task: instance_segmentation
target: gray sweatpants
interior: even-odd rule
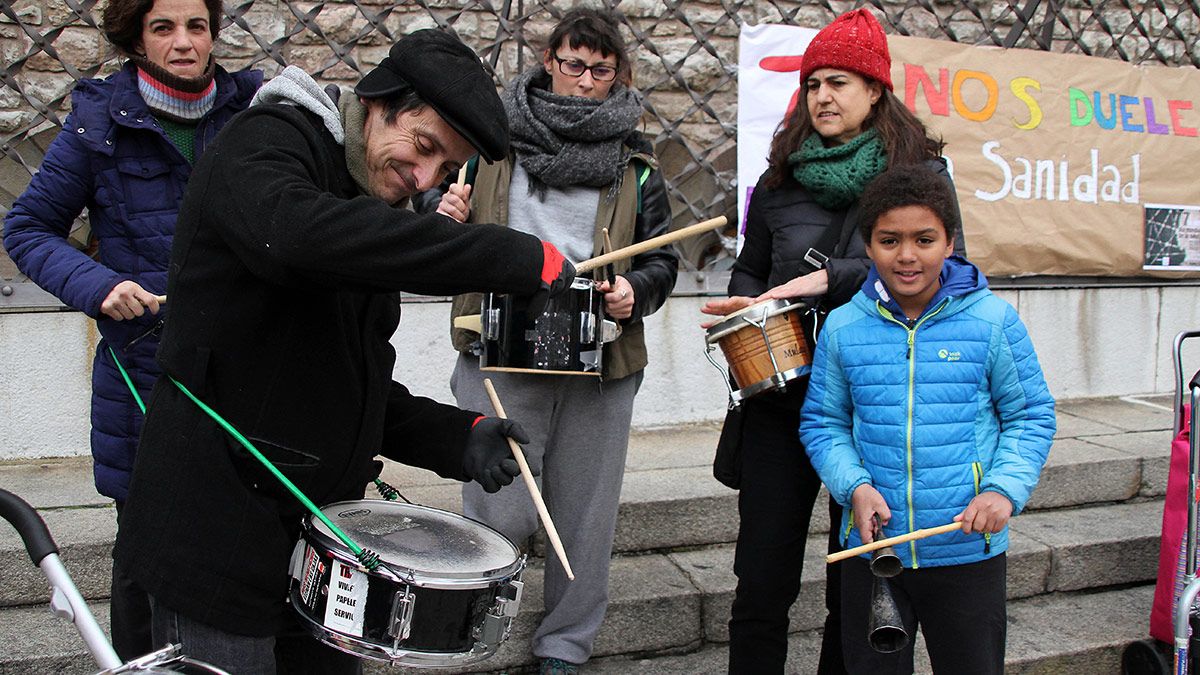
[[[490,377],[508,417],[518,421],[532,440],[523,448],[531,464],[540,463],[543,471],[537,481],[576,577],[570,582],[557,558],[548,552],[544,586],[545,614],[533,637],[532,653],[540,658],[557,658],[577,664],[587,661],[608,605],[608,574],[635,395],[642,373],[600,384],[595,376],[539,375],[479,371],[478,358],[460,354],[450,385],[459,407],[495,415],[481,381]],[[522,481],[518,480],[490,496],[474,481],[463,486],[464,514],[488,524],[521,545],[539,526],[536,510]]]

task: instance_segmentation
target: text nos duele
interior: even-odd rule
[[[1069,86],[1066,99],[1050,107],[1073,127],[1094,127],[1102,130],[1196,138],[1199,133],[1196,126],[1198,115],[1192,100],[1181,98],[1158,100],[1149,96],[1136,96],[1115,92],[1089,91]],[[917,64],[904,63],[904,102],[909,109],[917,112],[918,94],[924,99],[932,115],[949,117],[952,113],[965,120],[976,122],[989,122],[995,115],[1002,98],[1000,81],[988,73],[980,70],[938,68],[936,82],[925,67]],[[1034,77],[1020,76],[1009,79],[1006,96],[1010,96],[1023,106],[1028,115],[1011,118],[1011,124],[1018,129],[1033,130],[1042,124],[1046,115],[1041,97],[1042,83]]]

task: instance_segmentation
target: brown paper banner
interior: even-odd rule
[[[1140,67],[1108,59],[1025,50],[967,46],[933,40],[890,36],[895,94],[946,140],[963,217],[970,258],[991,276],[1070,275],[1126,276],[1200,271],[1200,71],[1194,68]]]

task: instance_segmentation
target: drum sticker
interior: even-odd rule
[[[368,584],[368,575],[334,558],[332,565],[324,622],[326,627],[345,634],[362,637]]]
[[[306,546],[303,567],[303,575],[297,578],[300,582],[300,594],[303,604],[311,610],[316,609],[317,593],[325,566],[321,561],[317,551],[311,547]]]

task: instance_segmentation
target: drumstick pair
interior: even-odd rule
[[[563,545],[524,456],[519,444],[511,438],[507,439],[512,453],[520,468],[522,477],[538,512],[540,518],[546,530],[547,536],[566,573],[568,579],[574,580],[574,575],[566,555]],[[502,419],[507,419],[505,412],[492,383],[489,378],[484,378],[483,383],[485,389],[498,417]]]

